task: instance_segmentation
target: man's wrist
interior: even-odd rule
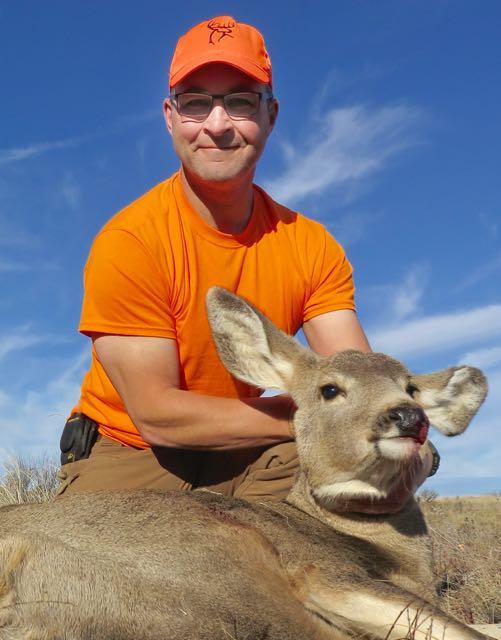
[[[431,441],[428,440],[428,446],[431,452],[432,456],[432,465],[430,470],[427,477],[431,477],[435,475],[440,465],[440,456],[436,448]]]

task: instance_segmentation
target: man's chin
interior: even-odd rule
[[[214,166],[210,166],[196,167],[192,172],[200,179],[206,182],[219,183],[230,182],[249,174],[249,169],[244,167],[227,166],[223,166],[223,163],[213,163]]]

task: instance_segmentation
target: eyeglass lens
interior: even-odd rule
[[[228,94],[222,97],[225,109],[230,116],[243,117],[255,114],[259,110],[260,97],[260,93],[248,92]],[[176,95],[177,107],[181,115],[192,117],[207,117],[211,111],[214,97],[208,94],[186,93]]]

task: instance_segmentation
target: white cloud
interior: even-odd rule
[[[4,461],[16,455],[25,457],[32,456],[38,457],[47,454],[55,458],[58,454],[58,445],[62,428],[66,418],[79,398],[82,379],[90,361],[90,350],[87,344],[80,352],[68,359],[61,373],[37,389],[25,389],[20,393],[10,394],[0,389],[0,435],[1,439],[0,458]]]
[[[488,348],[467,352],[458,359],[458,364],[466,364],[484,369],[489,369],[495,366],[501,365],[501,346],[494,346]]]
[[[0,274],[4,274],[9,273],[48,270],[50,271],[58,269],[57,263],[43,260],[31,260],[28,262],[0,258]]]
[[[86,137],[76,137],[55,141],[30,144],[26,146],[0,150],[0,166],[17,162],[47,153],[53,150],[67,148],[76,146],[86,139]]]
[[[392,299],[393,316],[398,320],[403,320],[416,312],[419,307],[429,275],[429,270],[427,266],[423,265],[414,265],[406,275],[402,284],[395,288],[393,292]]]
[[[0,215],[0,247],[21,248],[27,248],[32,249],[40,245],[40,239],[34,234],[32,234],[21,228],[12,222],[11,217],[13,217],[2,213]]]
[[[74,209],[79,206],[81,199],[81,189],[75,179],[73,172],[66,172],[61,186],[59,190],[59,195],[64,204]]]
[[[498,235],[499,227],[499,214],[494,217],[489,215],[485,213],[480,213],[478,217],[481,223],[484,227],[489,235],[492,239],[496,239]]]
[[[489,340],[501,334],[501,305],[490,305],[470,310],[425,317],[386,328],[378,329],[368,332],[374,349],[400,357],[405,357],[418,354],[423,355],[441,352],[448,349],[462,347],[466,344]]]
[[[351,212],[338,216],[330,222],[326,222],[326,226],[329,231],[344,247],[348,247],[361,239],[369,226],[374,224],[381,219],[382,215],[377,213],[355,212]]]
[[[41,343],[48,341],[48,337],[33,333],[31,333],[28,326],[24,326],[18,328],[9,334],[0,336],[0,361],[9,354],[15,351],[22,350]]]
[[[429,265],[422,263],[411,265],[400,281],[381,285],[374,285],[366,288],[360,297],[371,311],[373,318],[379,317],[386,328],[393,328],[395,324],[414,315],[420,315],[422,298],[429,280],[430,272]],[[376,335],[382,332],[381,328],[376,328],[372,333]],[[378,322],[374,319],[373,324]]]
[[[472,272],[470,276],[463,281],[456,287],[456,291],[460,291],[477,283],[493,275],[498,272],[501,272],[501,254],[490,261],[480,266]]]
[[[273,197],[282,202],[292,203],[312,194],[319,195],[334,186],[350,186],[383,168],[385,164],[391,157],[416,143],[415,130],[423,115],[417,109],[401,105],[374,109],[359,106],[328,110],[319,121],[312,124],[314,131],[306,144],[293,144],[287,142],[285,158],[288,166],[282,175],[265,183],[265,188]]]
[[[52,141],[31,143],[21,147],[16,147],[4,149],[0,149],[0,166],[7,165],[29,159],[56,150],[74,147],[93,139],[120,131],[126,128],[138,125],[153,119],[156,117],[161,118],[161,107],[154,110],[149,110],[139,114],[132,114],[118,117],[114,123],[99,130],[88,134]]]

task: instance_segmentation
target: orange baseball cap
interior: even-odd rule
[[[220,16],[196,25],[185,34],[178,41],[171,64],[169,86],[171,88],[180,82],[193,71],[207,64],[217,62],[229,64],[262,83],[272,85],[272,75],[271,62],[265,46],[264,38],[258,30],[252,26],[236,22],[231,16]]]

